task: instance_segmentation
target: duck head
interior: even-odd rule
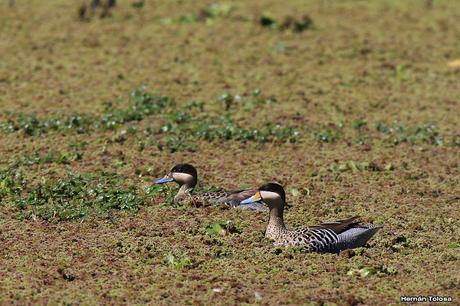
[[[183,164],[178,164],[173,167],[168,174],[163,177],[153,182],[156,184],[163,184],[171,182],[175,182],[181,186],[185,185],[189,188],[193,188],[197,183],[197,171],[195,167],[191,165],[186,163],[181,163]]]
[[[286,200],[286,195],[284,189],[280,184],[276,183],[268,183],[258,188],[257,193],[251,197],[241,201],[241,205],[249,204],[258,202],[262,202],[266,204],[270,209],[275,208],[283,208]]]

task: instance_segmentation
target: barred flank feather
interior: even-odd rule
[[[228,207],[237,208],[244,210],[263,211],[268,211],[268,208],[264,205],[260,203],[256,203],[249,205],[240,205],[240,202],[244,199],[253,195],[258,191],[254,190],[240,190],[236,191],[223,191],[200,193],[189,193],[189,199],[184,199],[184,203],[192,204],[194,206],[222,205],[224,205]]]
[[[361,224],[358,216],[347,219],[324,223],[314,226],[289,230],[285,226],[283,218],[283,214],[285,202],[285,195],[284,188],[280,185],[276,183],[268,183],[259,188],[265,203],[269,206],[270,212],[269,220],[265,236],[270,239],[274,240],[274,245],[279,246],[290,246],[303,247],[310,252],[331,252],[336,253],[348,249],[364,246],[369,239],[377,232],[380,227],[372,224]]]
[[[282,229],[278,230],[278,234],[275,238],[275,245],[296,246],[305,247],[307,251],[314,252],[328,252],[337,253],[346,249],[350,249],[364,246],[367,241],[377,232],[380,227],[372,224],[365,224],[355,223],[350,227],[346,228],[341,231],[335,231],[329,228],[326,228],[321,225],[292,230]]]

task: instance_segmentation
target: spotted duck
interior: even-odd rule
[[[176,164],[163,178],[154,181],[155,184],[163,184],[173,182],[177,183],[179,185],[179,189],[174,199],[175,203],[191,204],[195,206],[204,205],[223,205],[231,207],[238,208],[245,210],[268,211],[267,207],[260,203],[256,203],[241,205],[241,201],[256,194],[257,189],[251,189],[228,191],[221,191],[197,193],[193,192],[194,187],[196,186],[198,181],[196,167],[186,163]]]
[[[276,183],[269,183],[260,187],[257,193],[241,202],[242,205],[251,205],[261,202],[267,204],[269,211],[269,220],[265,235],[268,238],[274,241],[274,246],[291,246],[304,247],[307,252],[318,252],[322,253],[326,252],[337,253],[346,249],[351,249],[363,246],[378,230],[380,226],[369,224],[364,224],[359,221],[359,217],[353,217],[348,219],[325,223],[314,226],[307,227],[290,230],[286,228],[283,219],[283,212],[286,199],[284,188],[280,185]]]

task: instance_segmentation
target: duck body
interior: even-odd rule
[[[267,228],[266,237],[274,241],[274,246],[287,246],[304,247],[309,252],[318,252],[322,253],[327,252],[338,253],[343,250],[356,248],[364,245],[378,230],[380,227],[372,224],[363,224],[356,220],[360,217],[354,217],[349,219],[336,221],[331,223],[326,223],[315,226],[305,227],[289,230],[285,228]]]
[[[274,241],[274,246],[288,246],[303,247],[308,252],[318,252],[322,253],[327,252],[338,253],[343,250],[357,248],[365,245],[368,240],[377,232],[380,226],[361,223],[357,217],[325,223],[314,226],[300,228],[291,230],[287,229],[284,223],[283,216],[285,197],[284,189],[278,184],[270,183],[259,188],[259,192],[250,198],[243,201],[242,204],[251,203],[264,201],[269,207],[269,220],[265,235],[268,238]]]
[[[255,210],[268,211],[267,207],[259,203],[255,203],[247,205],[241,205],[240,202],[245,199],[255,194],[258,191],[255,189],[239,190],[227,191],[224,190],[212,192],[199,192],[195,193],[193,190],[189,189],[182,195],[178,193],[175,198],[175,202],[193,206],[200,206],[221,205],[232,208],[236,208],[244,210]]]
[[[255,203],[247,205],[240,205],[241,201],[256,194],[258,190],[256,189],[232,190],[227,191],[223,190],[210,192],[194,192],[193,190],[197,183],[197,171],[191,164],[178,164],[172,168],[170,172],[164,177],[154,182],[157,184],[161,184],[171,182],[176,182],[180,186],[179,190],[174,199],[174,203],[179,203],[187,205],[198,206],[221,205],[228,207],[255,211],[268,211],[268,208],[264,205],[260,203]]]

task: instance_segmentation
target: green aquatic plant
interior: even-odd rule
[[[275,19],[270,13],[266,12],[264,13],[263,13],[259,19],[259,22],[262,27],[266,27],[275,28],[277,23]]]
[[[229,221],[220,221],[222,222],[218,222],[208,225],[205,229],[205,233],[210,236],[220,235],[221,236],[225,236],[229,234],[241,232],[238,226],[236,226],[233,222]]]
[[[400,143],[418,144],[422,144],[422,143],[440,146],[445,143],[444,138],[439,132],[437,128],[434,124],[430,123],[425,123],[414,126],[408,126],[402,123],[398,122],[394,122],[393,124],[389,124],[382,122],[378,122],[376,125],[376,130],[381,133],[387,135],[387,140],[389,140],[392,144],[396,145]]]
[[[266,27],[277,30],[281,31],[285,31],[290,30],[295,33],[299,33],[312,28],[314,24],[313,20],[310,16],[305,14],[299,18],[296,18],[292,16],[285,16],[283,20],[281,21],[276,20],[270,13],[266,12],[259,18],[259,23],[262,27]]]
[[[140,86],[130,93],[131,107],[124,109],[114,109],[111,107],[107,108],[101,117],[99,125],[108,129],[113,129],[125,123],[141,120],[148,116],[160,113],[163,109],[174,107],[175,105],[175,101],[169,97],[147,93],[144,86]]]
[[[337,162],[332,163],[328,168],[329,171],[334,172],[345,172],[349,171],[353,172],[372,171],[390,171],[394,170],[393,164],[389,163],[383,167],[374,162],[368,162],[366,161],[360,162],[349,160],[341,163]]]
[[[297,19],[293,17],[289,16],[285,17],[284,21],[280,24],[279,29],[283,31],[291,29],[293,33],[299,33],[304,31],[313,27],[313,21],[311,17],[307,15],[303,15],[302,17]]]
[[[56,118],[52,117],[46,118],[40,118],[35,114],[10,114],[10,118],[4,123],[0,123],[0,129],[7,133],[18,132],[22,132],[26,135],[31,136],[35,136],[47,133],[53,131],[73,130],[77,133],[85,133],[91,124],[92,120],[92,116],[75,114],[69,116],[65,116],[61,118]]]
[[[181,151],[187,151],[191,152],[195,151],[195,146],[182,137],[173,135],[168,135],[163,138],[159,141],[157,145],[158,149],[162,151],[164,150],[173,153]]]
[[[33,114],[10,114],[10,118],[4,123],[0,123],[0,130],[9,133],[22,131],[29,136],[35,136],[48,133],[54,131],[73,131],[77,133],[87,133],[94,130],[105,129],[114,129],[126,123],[134,121],[139,121],[149,116],[158,114],[167,108],[173,108],[175,104],[174,100],[169,97],[154,94],[146,92],[144,87],[142,86],[137,88],[130,93],[130,106],[126,108],[115,108],[109,103],[101,116],[97,117],[93,115],[85,114],[73,114],[70,116],[40,118]]]
[[[190,129],[193,135],[198,138],[209,141],[222,140],[234,140],[242,142],[251,142],[251,141],[260,143],[271,142],[296,142],[300,136],[300,132],[295,127],[283,127],[280,125],[269,124],[262,128],[242,128],[235,124],[231,117],[224,116],[217,120],[201,120],[196,122]]]
[[[222,116],[196,115],[184,114],[180,112],[171,112],[165,118],[165,123],[157,130],[151,127],[147,127],[144,133],[155,137],[157,145],[160,150],[167,150],[171,152],[183,151],[185,150],[192,151],[196,148],[192,143],[197,140],[204,140],[209,142],[218,141],[228,141],[251,142],[263,143],[270,142],[297,142],[300,137],[300,131],[294,127],[285,127],[271,123],[259,128],[244,128],[237,125],[229,114]],[[158,133],[163,136],[158,139]]]
[[[144,192],[147,196],[151,198],[155,198],[159,197],[162,199],[161,202],[163,206],[173,206],[174,204],[174,198],[177,192],[174,188],[167,184],[163,184],[159,185],[158,184],[154,184],[148,186],[144,188]]]
[[[220,17],[225,17],[229,15],[232,9],[232,5],[225,3],[213,3],[202,9],[202,11],[201,16],[206,19],[214,19]]]
[[[348,135],[342,123],[329,124],[320,129],[289,126],[271,123],[252,126],[244,126],[235,121],[235,117],[240,113],[241,109],[248,111],[277,102],[275,97],[264,95],[260,88],[244,95],[223,94],[217,99],[224,107],[225,113],[204,112],[204,102],[191,101],[179,110],[173,98],[147,92],[142,85],[130,93],[130,106],[124,108],[117,107],[112,103],[107,103],[103,112],[99,117],[92,115],[76,114],[66,117],[39,118],[34,114],[11,114],[6,122],[0,124],[0,130],[8,133],[21,132],[29,136],[36,136],[55,131],[81,133],[90,133],[102,130],[116,130],[117,134],[109,138],[111,142],[123,144],[130,136],[136,134],[139,128],[128,123],[141,121],[153,115],[158,119],[143,127],[143,133],[151,138],[147,141],[143,141],[139,149],[144,150],[146,145],[155,145],[161,150],[172,152],[193,151],[197,149],[196,140],[203,140],[208,142],[221,141],[230,141],[264,143],[276,142],[281,143],[294,143],[301,140],[305,132],[309,130],[317,141],[324,143],[334,143]],[[400,143],[442,145],[446,143],[447,138],[441,135],[434,123],[427,123],[411,126],[397,122],[390,124],[383,122],[376,122],[376,131],[384,136],[384,140],[396,145]],[[73,152],[65,152],[61,155],[56,154],[45,157],[31,156],[24,161],[25,164],[56,163],[68,163],[81,159],[82,155],[81,150],[74,149]],[[364,118],[352,122],[352,127],[359,132],[351,142],[362,145],[373,145],[376,135],[369,135],[368,123]],[[451,138],[453,145],[460,145],[459,136]]]
[[[191,259],[185,254],[179,255],[171,253],[170,253],[166,256],[165,260],[166,262],[171,268],[179,270],[184,269],[188,269],[194,267],[195,265]]]
[[[264,95],[260,89],[256,88],[251,94],[247,95],[233,95],[227,92],[219,96],[218,101],[220,103],[224,106],[225,111],[227,111],[241,107],[246,110],[251,110],[257,107],[262,107],[262,106],[271,104],[276,102],[276,98],[272,96],[268,96]]]
[[[337,129],[333,128],[327,128],[315,133],[314,132],[315,139],[321,142],[328,143],[332,143],[338,140],[340,135]]]
[[[83,219],[89,217],[91,213],[102,214],[115,210],[126,211],[136,211],[144,203],[146,195],[143,191],[134,186],[124,186],[122,177],[113,174],[103,173],[96,175],[69,173],[65,178],[52,179],[32,185],[27,184],[20,176],[2,173],[0,184],[1,205],[6,205],[18,208],[18,218],[37,218],[49,221],[59,221]]]
[[[352,122],[352,127],[355,129],[360,129],[366,126],[367,126],[367,121],[363,119],[357,119]]]
[[[229,16],[233,8],[232,4],[222,3],[213,3],[206,6],[201,9],[196,13],[187,13],[174,18],[164,18],[161,20],[163,24],[190,24],[194,23],[201,22],[208,24],[212,24],[216,20],[221,18],[225,18]]]
[[[24,176],[22,172],[16,171],[11,168],[9,169],[0,169],[0,204],[9,197],[13,196],[18,195],[25,189],[28,183]]]
[[[40,154],[39,152],[35,152],[31,154],[27,154],[22,156],[11,165],[14,167],[25,165],[44,164],[53,164],[51,163],[60,164],[69,164],[74,161],[78,161],[82,159],[83,153],[79,151],[67,152],[63,152],[51,151],[44,154]]]

